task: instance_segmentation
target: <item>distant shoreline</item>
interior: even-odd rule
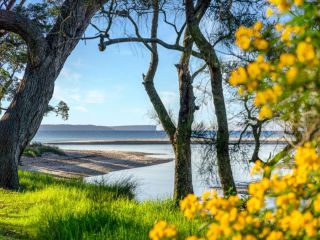
[[[166,145],[171,143],[168,139],[132,139],[124,140],[126,139],[122,139],[120,140],[95,140],[73,141],[60,141],[44,142],[44,144],[55,145],[154,145]],[[261,144],[286,144],[286,143],[285,139],[271,138],[269,139],[265,139],[261,140]],[[253,144],[255,143],[253,139],[242,139],[241,145],[242,144]],[[236,144],[238,141],[238,139],[230,139],[230,144]],[[193,144],[201,144],[201,141],[193,141],[192,145]]]

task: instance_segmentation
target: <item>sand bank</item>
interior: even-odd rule
[[[66,156],[61,156],[49,153],[39,157],[22,157],[22,163],[21,170],[37,171],[60,177],[69,178],[79,178],[100,175],[113,171],[147,166],[157,164],[163,163],[173,160],[170,158],[157,158],[157,155],[151,155],[147,153],[118,151],[104,151],[82,150],[65,150]]]

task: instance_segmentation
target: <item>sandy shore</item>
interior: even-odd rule
[[[157,158],[157,155],[151,155],[146,153],[138,152],[112,151],[77,150],[65,150],[66,156],[61,156],[53,154],[44,154],[43,156],[34,158],[28,157],[22,157],[22,161],[23,165],[20,169],[32,171],[37,171],[60,177],[69,178],[79,178],[105,174],[112,171],[141,167],[168,162],[172,160],[171,158]]]

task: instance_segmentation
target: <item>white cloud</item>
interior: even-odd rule
[[[78,73],[66,67],[64,67],[61,72],[62,77],[68,80],[74,81],[78,81],[80,80],[82,76]]]
[[[71,63],[72,66],[77,67],[82,67],[86,65],[84,64],[82,59],[80,58],[78,58],[72,62]]]
[[[103,103],[105,99],[106,95],[103,91],[97,90],[93,90],[86,92],[83,100],[85,104],[86,103],[91,103],[96,104]]]
[[[75,109],[80,112],[87,112],[88,110],[88,109],[82,106],[76,106]]]
[[[163,102],[165,106],[170,105],[174,105],[178,103],[178,97],[176,93],[174,92],[166,91],[163,91],[159,92],[159,95]]]
[[[71,101],[73,101],[80,104],[100,104],[104,102],[106,98],[106,94],[104,91],[100,90],[91,90],[85,91],[81,90],[78,88],[73,89],[67,88],[62,88],[56,85],[54,93],[53,98],[59,101],[61,100],[66,102],[67,103]]]

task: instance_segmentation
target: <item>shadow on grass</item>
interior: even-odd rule
[[[57,186],[65,188],[74,188],[81,191],[82,190],[87,192],[89,198],[94,198],[102,194],[108,194],[110,198],[114,199],[121,198],[133,199],[135,195],[136,182],[129,178],[109,184],[104,182],[97,182],[93,184],[86,183],[79,179],[61,179],[50,176],[46,174],[41,173],[37,173],[25,171],[19,171],[20,183],[21,187],[20,192],[30,192],[43,190],[49,186]]]
[[[15,226],[16,225],[5,223],[1,223],[0,228],[0,239],[3,240],[19,239],[24,240],[31,239],[31,237],[22,230],[24,229],[20,229]]]

